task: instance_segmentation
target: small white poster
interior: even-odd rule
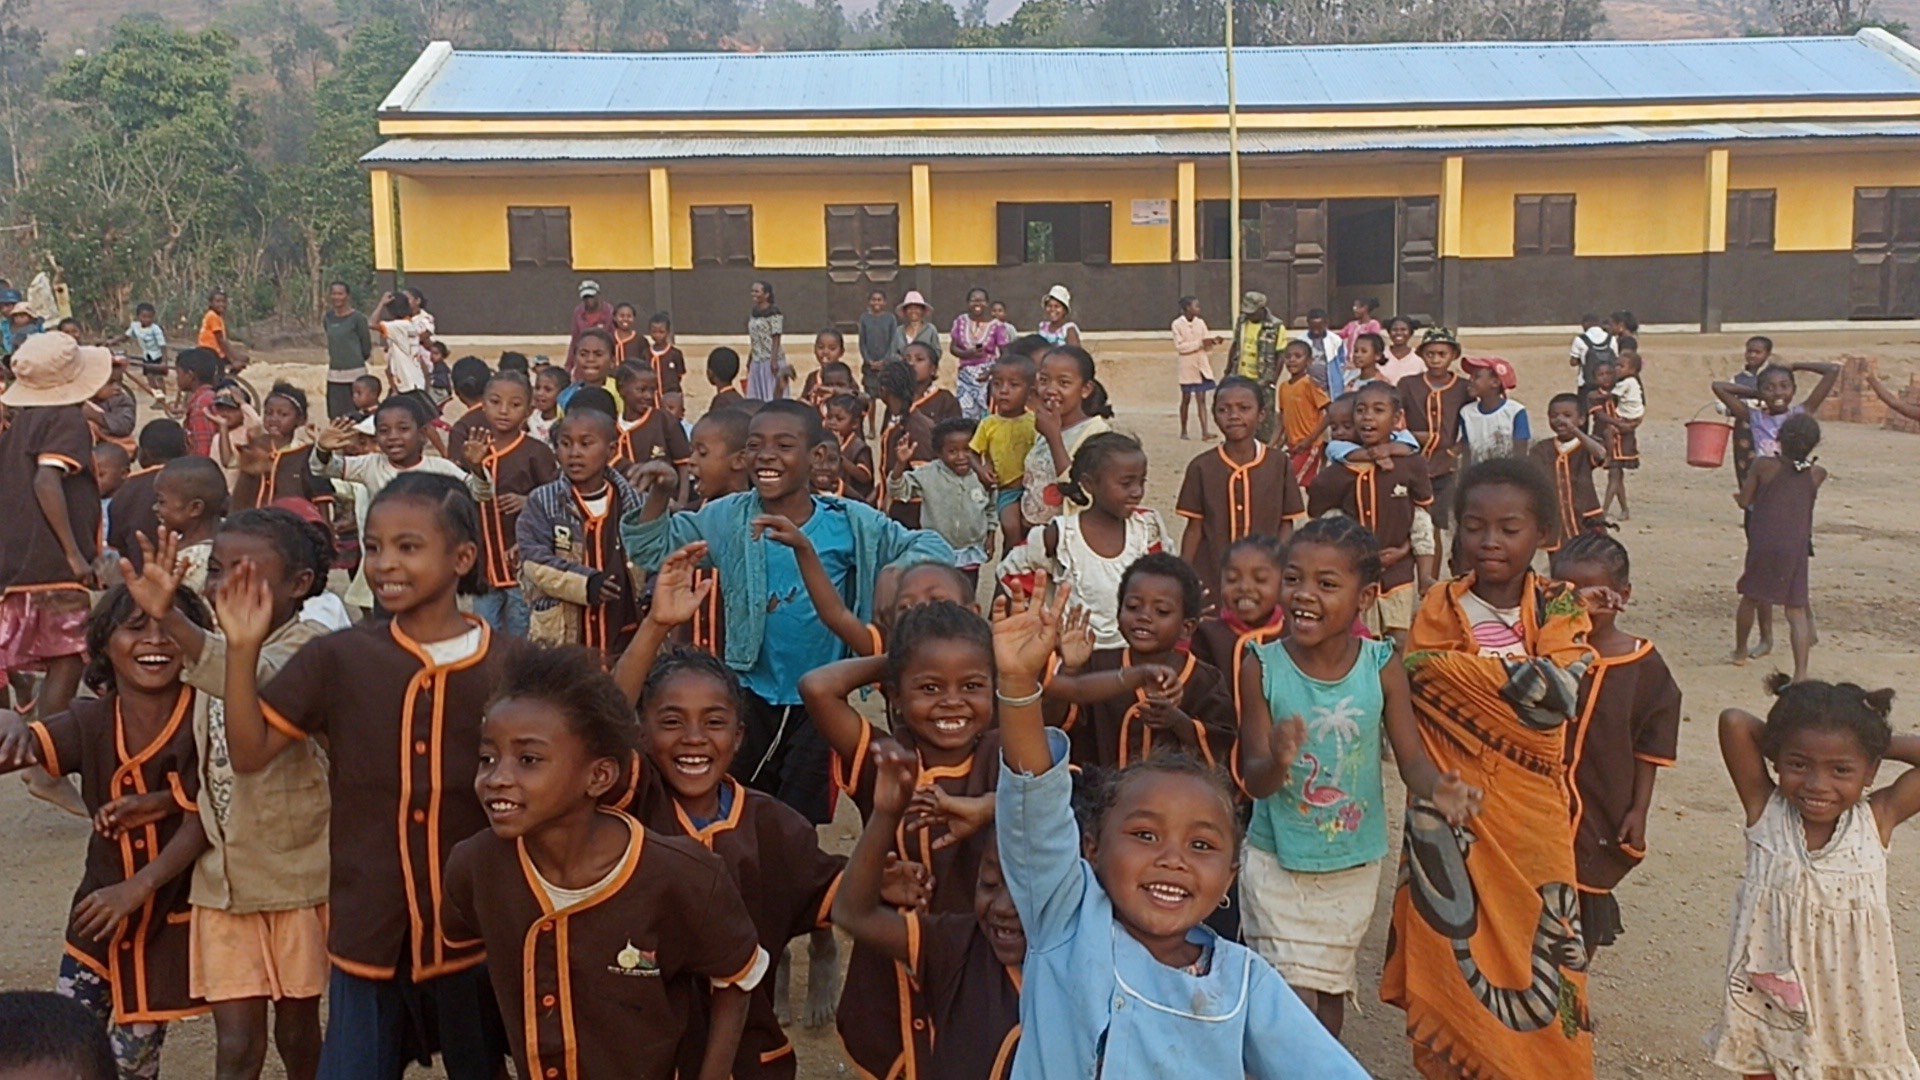
[[[1131,224],[1135,226],[1167,226],[1171,224],[1171,199],[1136,199],[1131,201]]]

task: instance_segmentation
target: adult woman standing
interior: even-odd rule
[[[1057,284],[1051,287],[1042,299],[1043,320],[1034,331],[1053,346],[1068,345],[1081,347],[1080,329],[1071,317],[1071,295],[1066,286]]]
[[[773,287],[766,281],[754,281],[751,287],[752,306],[747,323],[750,351],[749,355],[747,396],[762,402],[784,397],[792,375],[782,344],[784,317],[776,303]]]
[[[323,317],[328,354],[327,389],[327,409],[329,420],[352,414],[352,385],[355,379],[366,374],[368,361],[372,351],[372,337],[368,318],[354,308],[352,294],[346,283],[337,280],[329,286],[329,309]]]
[[[956,380],[956,391],[964,418],[978,420],[989,413],[987,389],[988,375],[1001,350],[1012,340],[1007,325],[993,317],[990,310],[990,297],[984,288],[974,287],[967,293],[967,308],[953,323],[950,351],[959,362]]]
[[[918,290],[908,290],[897,308],[900,321],[893,335],[887,359],[900,359],[906,346],[916,341],[926,344],[938,354],[940,341],[937,329],[929,322],[930,306]]]

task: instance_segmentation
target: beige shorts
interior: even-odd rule
[[[1293,988],[1346,996],[1355,991],[1358,952],[1370,924],[1377,898],[1382,860],[1347,869],[1324,873],[1293,872],[1284,868],[1273,854],[1247,846],[1240,881],[1243,937],[1246,945],[1277,969]]]
[[[1418,590],[1414,583],[1407,583],[1381,595],[1377,601],[1363,616],[1368,629],[1377,635],[1383,635],[1391,631],[1409,630],[1415,613]]]
[[[1432,515],[1424,508],[1415,507],[1410,534],[1412,553],[1415,557],[1432,556],[1437,553],[1435,530]]]
[[[248,998],[294,999],[319,997],[325,988],[330,970],[327,949],[327,906],[282,911],[233,914],[217,909],[196,906],[191,909],[189,981],[192,995],[212,1003]]]

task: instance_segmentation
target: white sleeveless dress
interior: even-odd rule
[[[1743,1074],[1773,1073],[1781,1080],[1920,1080],[1920,1068],[1907,1042],[1886,886],[1887,861],[1871,808],[1864,799],[1846,812],[1824,849],[1808,851],[1800,813],[1776,791],[1757,822],[1747,829],[1747,866],[1735,903],[1723,1019],[1709,1038],[1714,1065]]]

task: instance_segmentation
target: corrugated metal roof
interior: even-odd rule
[[[600,164],[746,158],[766,160],[824,158],[915,159],[1018,157],[1155,157],[1200,158],[1226,155],[1226,137],[1218,132],[1162,135],[858,136],[442,138],[410,137],[391,139],[361,158],[362,165],[381,168],[528,163]],[[1250,155],[1368,152],[1435,152],[1641,146],[1668,144],[1843,138],[1920,139],[1920,121],[1864,121],[1856,122],[1759,122],[1719,124],[1260,132],[1242,133],[1242,153]]]
[[[1220,49],[915,50],[817,53],[611,54],[457,51],[437,42],[383,106],[385,117],[504,117],[728,116],[971,113],[1215,111],[1225,107],[1224,64]],[[1248,111],[1442,107],[1446,106],[1920,97],[1920,52],[1880,30],[1866,30],[1854,36],[1641,42],[1459,43],[1248,48],[1237,50],[1240,103]]]

